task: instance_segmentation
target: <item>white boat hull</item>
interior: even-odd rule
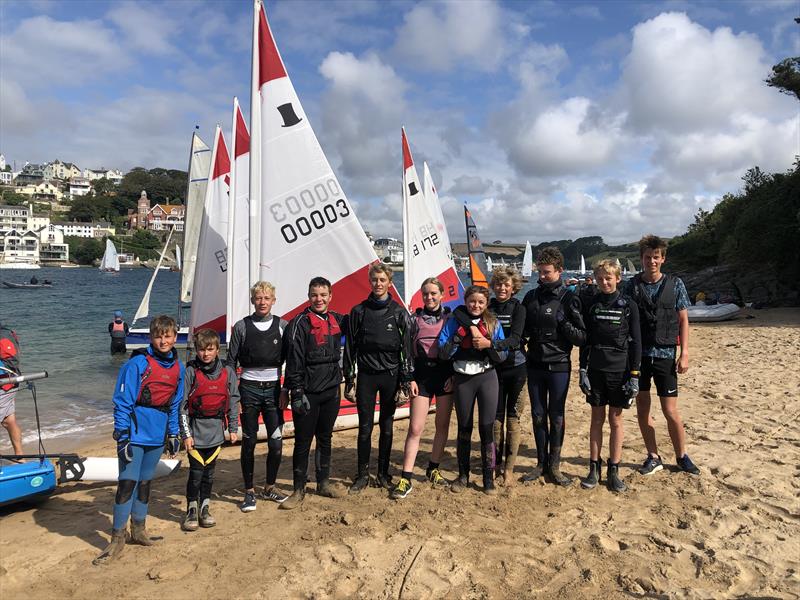
[[[84,473],[79,479],[70,477],[67,473],[68,481],[101,482],[117,482],[119,473],[118,458],[98,457],[88,457],[83,460]],[[157,465],[154,478],[159,478],[168,476],[175,472],[181,465],[181,459],[161,459]]]
[[[0,262],[0,270],[28,270],[41,269],[40,265],[36,264],[27,263],[11,262]]]
[[[739,313],[741,309],[735,304],[726,303],[706,306],[701,305],[688,307],[688,317],[690,322],[715,322],[729,320],[735,318]]]

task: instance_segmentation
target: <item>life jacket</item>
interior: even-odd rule
[[[170,367],[164,367],[153,357],[146,352],[147,367],[141,378],[140,390],[135,405],[155,408],[165,412],[169,411],[171,403],[176,394],[180,372],[180,366],[177,358]]]
[[[462,338],[462,340],[459,347],[464,350],[473,349],[471,329],[468,329],[460,325],[457,331],[457,335]],[[493,339],[489,332],[483,319],[480,319],[477,325],[477,327],[482,336],[483,336],[490,340]]]
[[[568,291],[567,287],[562,285],[554,295],[543,301],[539,288],[536,289],[534,297],[538,307],[533,325],[530,329],[531,333],[529,340],[536,343],[553,343],[558,340],[557,317],[558,312],[561,308],[562,302],[564,297]]]
[[[361,323],[358,339],[358,354],[368,354],[372,352],[397,352],[401,350],[402,341],[398,311],[404,310],[395,302],[390,300],[385,309],[378,309],[363,307],[363,319]]]
[[[238,359],[241,366],[247,368],[279,367],[281,363],[282,351],[282,335],[280,329],[280,318],[274,315],[270,327],[265,331],[261,331],[255,325],[251,316],[244,317],[245,329],[245,337],[244,342],[240,350]]]
[[[228,387],[228,369],[224,367],[218,379],[210,379],[200,368],[194,370],[195,380],[188,396],[188,413],[191,418],[223,418],[229,405],[230,397]]]
[[[326,318],[309,310],[307,316],[309,323],[309,334],[311,339],[306,346],[306,365],[333,363],[338,363],[340,358],[341,336],[341,330],[336,318],[329,313]]]
[[[668,274],[664,274],[659,291],[655,297],[651,299],[647,293],[645,286],[647,285],[642,279],[640,274],[636,274],[633,279],[633,291],[632,298],[640,309],[640,319],[642,334],[642,342],[644,346],[676,346],[679,342],[679,325],[677,311],[675,310],[677,295],[677,278]]]
[[[498,322],[502,328],[506,339],[510,338],[514,314],[521,302],[516,297],[511,297],[506,301],[500,302],[495,298],[490,299],[489,309],[496,315]],[[503,368],[509,368],[525,363],[524,343],[521,339],[519,347],[513,350],[509,349],[508,358],[498,367]]]
[[[620,293],[609,305],[601,301],[602,296],[598,293],[592,300],[586,311],[588,317],[587,328],[589,336],[589,342],[593,348],[610,349],[623,352],[627,351],[630,327],[631,300]]]
[[[426,314],[422,308],[418,308],[415,312],[416,332],[414,343],[414,347],[415,357],[424,358],[431,360],[438,360],[438,346],[437,341],[442,328],[444,324],[446,315],[449,311],[448,307],[443,307],[441,313],[438,317]]]
[[[125,339],[126,336],[125,331],[125,325],[124,321],[115,319],[112,324],[112,329],[110,334],[112,339]]]
[[[0,326],[0,368],[0,382],[4,376],[12,376],[8,371],[12,372],[16,375],[20,374],[19,359],[19,341],[17,335],[13,330]],[[12,384],[8,383],[0,385],[0,390],[5,391],[9,391],[18,387],[18,384]]]

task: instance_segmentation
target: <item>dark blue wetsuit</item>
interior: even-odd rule
[[[114,409],[114,430],[119,442],[127,440],[130,444],[131,462],[119,458],[119,480],[113,513],[113,529],[118,530],[124,528],[130,516],[134,522],[143,522],[147,516],[151,481],[163,450],[167,436],[179,436],[179,409],[183,394],[184,367],[174,350],[166,355],[156,352],[151,345],[144,351],[133,355],[130,360],[121,367],[113,397]],[[162,407],[146,406],[140,398],[143,381],[153,374],[153,364],[149,361],[156,361],[157,366],[169,371],[175,386],[174,394],[167,389],[153,392],[154,397],[162,392],[169,401]]]
[[[522,302],[526,310],[525,329],[524,336],[527,340],[527,358],[529,394],[531,402],[534,436],[536,441],[538,465],[546,471],[550,465],[559,463],[565,431],[564,415],[571,368],[570,356],[573,345],[583,345],[586,337],[579,299],[559,281],[555,283],[539,283],[538,287],[527,293]]]

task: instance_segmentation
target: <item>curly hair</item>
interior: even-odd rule
[[[496,283],[504,283],[510,280],[512,287],[512,294],[516,294],[522,287],[522,278],[519,272],[511,266],[501,266],[494,269],[492,275],[489,286],[494,287]]]
[[[536,261],[537,265],[552,265],[557,270],[563,270],[564,266],[564,258],[559,248],[555,246],[549,246],[542,249],[537,255]]]
[[[646,250],[660,250],[661,257],[666,257],[667,247],[668,246],[667,241],[655,235],[649,234],[641,238],[638,244],[641,258]]]

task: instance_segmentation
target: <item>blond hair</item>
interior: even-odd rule
[[[512,267],[508,266],[499,266],[493,270],[492,276],[490,282],[490,284],[493,288],[496,283],[504,283],[510,280],[512,287],[512,294],[516,294],[522,287],[522,278],[518,271]]]
[[[596,276],[599,276],[600,271],[613,275],[617,278],[621,278],[621,267],[618,259],[604,259],[596,263],[593,270]]]
[[[441,294],[444,292],[444,286],[438,278],[434,277],[429,277],[424,280],[420,287],[421,292],[425,286],[431,284],[437,286]]]
[[[383,263],[375,263],[370,266],[368,273],[368,277],[372,280],[373,275],[377,273],[383,273],[386,275],[390,282],[393,280],[393,271],[391,267]]]
[[[256,282],[250,289],[250,296],[251,302],[255,300],[256,293],[270,293],[274,298],[275,294],[275,286],[270,282],[261,280]]]

